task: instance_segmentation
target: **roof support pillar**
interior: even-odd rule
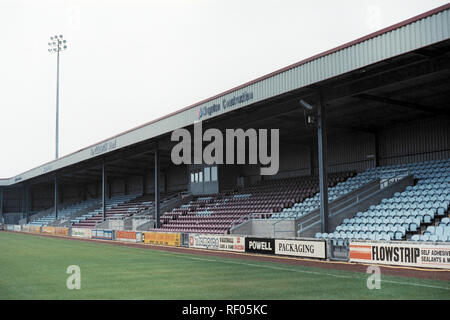
[[[105,221],[106,219],[106,209],[107,187],[107,179],[106,166],[104,161],[102,164],[102,220]]]
[[[380,142],[379,135],[380,135],[378,130],[376,130],[375,133],[375,153],[375,167],[379,167],[380,165]]]
[[[327,159],[327,142],[326,119],[326,111],[325,105],[323,99],[323,94],[321,91],[319,94],[319,100],[317,110],[318,145],[319,176],[320,198],[320,206],[321,228],[321,233],[328,233],[328,216],[329,212],[328,207],[328,172],[327,168],[328,164]]]
[[[27,184],[25,184],[23,188],[23,196],[22,201],[23,199],[22,208],[23,216],[27,217],[26,218],[27,223],[31,222],[30,221],[29,212],[29,185]]]
[[[4,189],[2,188],[0,188],[0,215],[2,219],[2,222],[4,222],[3,211],[3,203],[4,193]]]
[[[160,227],[160,222],[159,224],[160,216],[160,198],[159,179],[159,175],[160,171],[159,164],[159,154],[158,147],[157,145],[154,155],[154,167],[155,171],[154,176],[155,180],[154,181],[155,203],[155,227],[158,228]]]
[[[54,183],[54,204],[55,218],[58,219],[58,200],[59,202],[58,195],[58,183],[57,176],[55,176]]]

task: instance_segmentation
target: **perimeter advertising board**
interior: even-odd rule
[[[283,255],[299,257],[308,258],[315,258],[326,259],[326,245],[325,241],[321,240],[287,240],[275,239],[275,255]]]
[[[86,238],[91,238],[91,231],[90,229],[80,228],[71,228],[71,236],[75,237]]]
[[[245,252],[245,237],[237,236],[219,236],[219,250],[231,251],[240,252]]]
[[[160,245],[174,246],[179,247],[181,244],[181,234],[179,233],[173,233],[153,232],[145,232],[143,233],[144,243]]]
[[[450,244],[444,244],[442,245],[436,244],[401,242],[397,243],[371,242],[351,242],[349,256],[351,262],[357,262],[375,264],[381,264],[405,266],[417,267],[434,268],[450,269]]]
[[[13,227],[14,231],[18,231],[17,232],[21,231],[21,225],[14,225]]]
[[[42,227],[42,231],[41,229],[42,234],[55,234],[55,228],[50,226],[46,226]]]
[[[114,240],[114,231],[112,230],[95,229],[91,231],[91,238],[93,239],[110,240]]]
[[[40,234],[41,232],[41,226],[29,226],[28,232],[29,231],[31,233],[35,233]]]
[[[247,237],[246,236],[245,241],[246,252],[252,253],[267,254],[275,254],[275,239],[271,238],[261,238]]]
[[[245,237],[237,236],[218,235],[196,234],[189,234],[189,247],[206,249],[219,250],[241,252],[245,252]]]
[[[142,239],[141,232],[131,231],[117,230],[116,232],[115,239],[119,241],[130,242],[142,242]]]
[[[54,230],[55,230],[55,234],[57,235],[68,236],[69,234],[69,228],[57,227],[55,227]]]

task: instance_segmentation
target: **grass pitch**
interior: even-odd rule
[[[282,300],[302,299],[450,299],[450,282],[442,281],[382,276],[381,289],[369,290],[367,286],[367,275],[363,273],[286,265],[277,263],[238,260],[234,258],[205,257],[193,255],[119,246],[106,243],[83,242],[15,233],[0,232],[0,299],[140,299],[171,300],[178,299],[199,300],[222,299],[251,300],[267,299]],[[79,265],[81,272],[81,289],[67,290],[66,282],[69,275],[66,271],[69,265]]]

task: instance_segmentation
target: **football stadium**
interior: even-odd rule
[[[12,177],[0,180],[0,300],[42,299],[246,300],[349,299],[390,299],[449,300],[450,294],[450,3],[271,73],[152,121]],[[189,313],[214,311],[189,309]]]

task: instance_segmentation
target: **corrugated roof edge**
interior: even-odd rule
[[[450,8],[450,3],[438,7],[390,26],[364,36],[352,41],[313,56],[282,68],[266,75],[262,76],[226,91],[183,108],[148,122],[115,135],[83,148],[61,157],[56,160],[49,161],[39,166],[44,166],[60,159],[70,156],[74,154],[110,140],[122,135],[128,133],[172,116],[179,113],[193,108],[204,103],[215,99],[250,85],[269,78],[293,68],[330,54],[352,46],[404,26],[446,10]],[[34,169],[33,168],[17,175],[22,175]],[[10,178],[0,178],[0,180],[12,179]]]

